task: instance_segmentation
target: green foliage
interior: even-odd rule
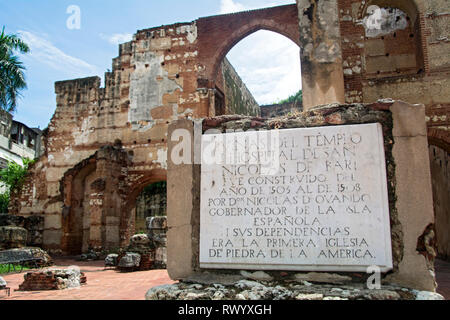
[[[0,266],[0,275],[7,274],[9,269],[10,273],[14,272],[13,265],[5,264],[1,265]],[[15,269],[18,270],[20,270],[21,267],[16,265],[15,264]],[[30,268],[24,265],[23,270],[29,270]]]
[[[287,99],[281,100],[274,104],[279,104],[292,103],[297,102],[300,104],[302,104],[302,90],[299,90],[298,92],[288,97]]]
[[[0,171],[0,182],[4,184],[8,189],[9,192],[13,191],[17,191],[21,188],[23,183],[29,167],[35,161],[27,158],[22,158],[23,166],[9,160],[7,167]]]
[[[167,185],[166,181],[162,181],[160,182],[154,183],[145,187],[143,191],[144,194],[148,195],[157,194],[161,194],[166,193]]]
[[[7,213],[8,211],[8,207],[9,205],[10,195],[8,191],[0,195],[0,213]]]
[[[2,194],[0,194],[0,213],[7,213],[10,199],[11,192],[16,192],[20,190],[22,186],[29,167],[35,161],[27,158],[22,158],[23,166],[9,160],[7,167],[4,169],[0,170],[0,181],[1,185],[6,187],[6,191]]]
[[[19,58],[15,55],[15,51],[22,53],[28,53],[30,50],[27,44],[22,41],[17,35],[9,35],[5,34],[4,27],[0,35],[0,108],[8,112],[15,112],[20,90],[27,88],[24,73],[25,68]]]

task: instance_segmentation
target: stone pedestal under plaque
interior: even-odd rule
[[[381,124],[354,125],[230,133],[224,134],[207,134],[202,136],[201,194],[200,221],[200,268],[319,271],[343,271],[366,272],[369,266],[379,266],[383,272],[392,269],[391,237],[383,135]]]

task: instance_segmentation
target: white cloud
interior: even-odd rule
[[[299,47],[289,39],[279,34],[273,32],[262,30],[248,36],[231,49],[227,57],[251,92],[260,105],[271,104],[285,98],[297,92],[302,87],[301,83],[300,54]]]
[[[242,11],[246,10],[245,6],[239,3],[232,2],[234,1],[232,0],[221,0],[221,4],[220,11],[221,14],[225,14]]]
[[[40,63],[44,64],[55,70],[61,71],[73,77],[80,77],[98,75],[99,71],[97,67],[86,62],[78,58],[69,55],[53,45],[50,41],[39,36],[31,32],[25,31],[18,31],[22,39],[30,46],[31,52],[25,56],[34,59]]]
[[[129,33],[117,33],[110,35],[100,34],[100,37],[108,42],[113,45],[116,45],[128,42],[132,40],[133,38],[133,34]]]
[[[225,14],[255,9],[275,6],[287,4],[291,4],[295,2],[294,0],[258,0],[258,5],[247,5],[240,2],[235,1],[231,0],[221,0],[220,10],[220,14]]]

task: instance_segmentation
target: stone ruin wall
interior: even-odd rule
[[[441,0],[421,1],[400,0],[395,2],[395,7],[406,13],[408,25],[405,29],[384,30],[377,36],[367,35],[361,22],[371,5],[382,7],[394,7],[392,1],[376,0],[370,1],[346,0],[339,3],[339,18],[342,37],[342,45],[345,91],[345,98],[347,103],[360,102],[369,103],[379,99],[388,98],[425,105],[431,166],[437,241],[437,253],[440,258],[449,259],[450,253],[450,240],[448,236],[448,228],[450,224],[449,205],[448,200],[450,193],[448,181],[448,156],[450,152],[450,79],[450,2]]]
[[[301,102],[297,101],[298,102],[288,102],[280,104],[268,105],[261,106],[261,116],[264,118],[270,118],[286,116],[286,115],[298,113],[302,112],[303,108]]]
[[[370,5],[393,6],[393,2],[380,0],[368,1],[346,0],[339,2],[339,20],[342,37],[342,47],[346,103],[360,102],[369,103],[384,98],[389,98],[405,101],[409,103],[420,103],[425,105],[430,137],[449,142],[450,110],[450,57],[448,53],[450,49],[450,2],[442,0],[422,1],[399,0],[394,4],[408,15],[408,27],[374,37],[367,37],[364,28],[360,23],[364,17]],[[434,132],[440,129],[445,132]]]
[[[89,205],[93,218],[84,217],[82,229],[89,233],[91,241],[83,240],[83,247],[90,246],[114,247],[125,244],[128,239],[135,199],[147,184],[166,179],[167,159],[167,128],[171,121],[187,118],[202,118],[215,116],[216,88],[224,87],[219,70],[224,57],[234,44],[252,32],[263,29],[277,32],[291,39],[301,47],[302,75],[305,109],[324,103],[337,102],[373,102],[380,98],[389,98],[425,104],[429,129],[429,140],[447,151],[450,144],[449,131],[449,74],[450,68],[448,30],[450,10],[448,1],[440,0],[397,1],[397,6],[411,17],[409,29],[381,37],[366,38],[364,27],[360,24],[369,4],[392,5],[387,1],[329,0],[297,0],[297,4],[233,14],[202,18],[190,23],[181,23],[138,31],[131,42],[120,45],[118,57],[113,60],[112,71],[105,74],[105,88],[100,87],[100,79],[96,77],[57,82],[55,88],[57,107],[45,135],[45,153],[34,166],[20,195],[13,197],[11,212],[22,216],[41,215],[45,216],[43,244],[46,249],[68,253],[73,236],[74,212]],[[112,147],[105,150],[99,149],[108,145]]]
[[[139,31],[133,41],[120,45],[118,57],[114,59],[112,72],[105,73],[105,88],[100,88],[100,78],[96,77],[64,81],[55,83],[57,108],[47,130],[45,141],[46,152],[33,167],[20,196],[15,198],[10,211],[24,216],[45,215],[45,225],[43,246],[52,251],[63,253],[76,253],[64,242],[71,242],[63,235],[69,232],[67,228],[84,229],[84,237],[82,250],[87,251],[88,247],[100,248],[104,246],[111,248],[124,245],[130,236],[124,226],[134,228],[133,204],[140,191],[149,183],[165,180],[167,144],[167,124],[179,118],[198,118],[207,116],[215,110],[208,105],[215,90],[197,87],[197,73],[200,68],[196,59],[198,54],[197,41],[197,28],[195,23],[179,24]],[[228,95],[227,103],[253,114],[259,112],[259,106],[230,64],[226,60],[227,80],[224,73],[221,83],[225,92],[246,91],[238,96]],[[119,143],[110,155],[107,151],[105,166],[116,157],[128,157],[130,162],[123,161],[115,168],[101,168],[98,150],[103,146]],[[90,213],[78,221],[66,221],[76,207],[86,208],[87,201]],[[111,185],[112,199],[104,199],[106,187],[98,188],[98,182]],[[81,186],[75,183],[78,172],[83,176]],[[120,174],[119,181],[110,178],[117,169]],[[119,192],[120,204],[113,199]],[[102,219],[102,213],[106,209],[108,217]],[[234,112],[233,108],[228,108],[227,112]],[[119,227],[121,238],[117,239]],[[89,170],[89,165],[97,167]],[[70,179],[62,179],[69,174]]]
[[[96,77],[59,82],[55,84],[57,108],[48,128],[45,155],[36,163],[20,197],[14,204],[13,212],[23,215],[45,215],[44,248],[58,250],[63,242],[63,251],[70,252],[70,247],[64,247],[65,221],[71,213],[86,197],[73,201],[61,192],[63,175],[82,161],[94,155],[101,146],[110,145],[120,140],[121,144],[120,150],[114,150],[106,157],[114,157],[114,153],[121,154],[124,149],[131,162],[119,165],[122,188],[121,201],[109,201],[107,210],[111,216],[108,222],[98,216],[97,230],[91,238],[97,239],[88,245],[101,245],[101,239],[107,228],[117,232],[121,219],[128,220],[130,215],[123,217],[127,200],[132,202],[147,183],[165,180],[167,125],[171,120],[187,117],[200,117],[208,113],[209,92],[197,91],[196,78],[197,30],[194,23],[138,31],[133,41],[120,45],[118,58],[114,59],[112,72],[105,73],[105,88],[100,88],[100,79]],[[89,192],[97,178],[108,176],[112,169],[98,167],[82,174],[80,186],[67,183],[64,189],[80,188],[74,192],[93,196],[94,192]],[[90,207],[98,207],[102,211],[103,203],[100,199],[88,199]],[[121,242],[117,239],[110,239],[110,246],[119,246]],[[83,221],[83,228],[90,227],[93,234],[89,221]],[[95,156],[91,162],[97,164],[99,158]],[[82,171],[89,164],[83,164],[78,171]]]
[[[141,193],[136,200],[136,214],[135,229],[135,233],[146,233],[148,229],[147,224],[147,218],[151,217],[166,216],[167,200],[167,195],[164,188],[160,188],[149,192],[145,189]]]
[[[224,84],[225,108],[223,113],[214,112],[216,115],[223,114],[242,114],[258,116],[261,113],[260,108],[257,102],[230,62],[225,58],[219,72],[218,80],[223,78]]]

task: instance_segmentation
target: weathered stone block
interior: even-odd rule
[[[45,229],[52,229],[56,230],[61,229],[61,215],[46,215],[44,216],[45,222],[44,221]]]
[[[0,289],[6,288],[7,284],[7,283],[0,275]]]
[[[109,254],[105,259],[105,267],[108,266],[113,267],[117,266],[118,262],[118,254]]]
[[[3,226],[9,226],[24,227],[25,222],[25,218],[20,216],[11,215],[5,214],[0,214],[0,227]]]
[[[165,247],[158,247],[155,251],[155,266],[158,268],[166,268],[167,266],[167,248]]]
[[[18,248],[25,247],[27,240],[27,230],[23,228],[14,226],[5,226],[0,228],[0,248],[3,249]]]
[[[49,245],[47,246],[57,245],[59,246],[61,242],[62,231],[60,230],[44,230],[43,235],[43,242],[44,246]]]
[[[119,261],[118,266],[119,268],[123,268],[128,269],[135,268],[139,267],[141,259],[141,255],[136,253],[126,253]]]
[[[24,281],[19,287],[18,291],[31,291],[54,290],[61,290],[69,288],[74,288],[79,287],[87,282],[87,279],[84,273],[80,272],[79,268],[71,268],[67,269],[49,269],[44,271],[32,272],[27,273],[24,277]]]
[[[163,216],[165,217],[148,217],[147,220],[147,227],[149,230],[156,229],[167,229],[167,217]]]
[[[135,234],[137,235],[133,235],[130,239],[130,247],[139,246],[148,246],[150,245],[150,241],[147,235],[145,234]]]
[[[120,242],[119,226],[111,226],[107,225],[105,226],[106,234],[106,242],[107,242],[114,246],[118,247]]]

